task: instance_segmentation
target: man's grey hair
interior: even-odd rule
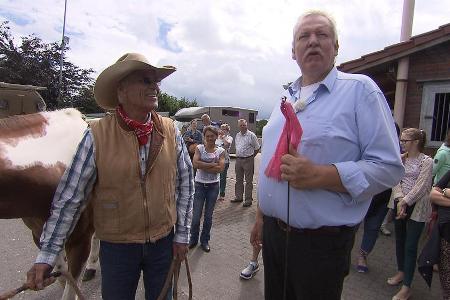
[[[295,41],[295,37],[300,25],[300,24],[305,17],[316,15],[325,17],[329,20],[334,37],[334,41],[336,42],[338,41],[338,37],[336,24],[335,20],[332,16],[332,15],[327,12],[319,10],[309,10],[301,15],[297,20],[297,21],[293,29],[293,44]]]

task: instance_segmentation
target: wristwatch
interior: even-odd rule
[[[445,188],[442,190],[442,194],[444,197],[448,197],[446,194],[446,192],[448,189],[449,188]]]

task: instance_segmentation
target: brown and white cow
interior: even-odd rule
[[[60,179],[66,167],[70,162],[88,124],[82,118],[81,113],[74,109],[65,109],[63,110],[26,115],[15,116],[0,120],[0,218],[4,219],[15,218],[22,218],[24,222],[32,231],[34,242],[38,245],[43,225],[49,216],[52,199]],[[88,205],[83,212],[75,228],[65,244],[65,249],[69,270],[75,279],[79,278],[89,254],[91,237],[94,232],[92,218],[92,208]],[[62,299],[70,299],[75,298],[73,291],[67,284]]]

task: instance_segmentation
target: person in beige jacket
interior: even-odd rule
[[[100,242],[100,261],[102,273],[102,298],[110,300],[128,300],[135,299],[136,290],[142,271],[146,300],[156,299],[162,290],[172,259],[183,260],[188,250],[194,189],[192,164],[181,136],[171,120],[157,114],[160,81],[175,71],[174,67],[156,67],[150,64],[142,54],[126,53],[115,63],[104,70],[97,78],[94,90],[96,102],[105,109],[115,111],[90,126],[85,133],[72,162],[62,177],[54,197],[51,215],[44,227],[40,241],[41,248],[35,263],[27,275],[28,286],[33,289],[40,289],[51,282],[43,277],[54,267],[56,257],[61,250],[65,240],[78,220],[79,212],[90,202],[93,206],[95,232]]]
[[[396,213],[395,225],[396,247],[396,251],[398,271],[395,275],[387,280],[388,285],[398,285],[402,283],[401,290],[391,299],[396,300],[410,299],[411,295],[410,288],[415,270],[417,253],[418,242],[426,222],[429,221],[431,214],[431,205],[429,197],[432,183],[432,170],[433,162],[432,158],[422,153],[425,145],[426,136],[424,131],[416,128],[408,128],[402,132],[400,140],[405,152],[402,157],[405,168],[405,175],[398,185],[394,187],[388,207],[394,209]]]

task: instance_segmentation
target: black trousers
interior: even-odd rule
[[[354,243],[356,227],[337,227],[335,232],[329,232],[309,230],[302,232],[291,230],[289,234],[286,299],[293,300],[340,300],[343,287],[343,281],[349,272],[351,252]],[[283,296],[286,240],[286,232],[276,219],[264,216],[263,235],[263,249],[265,296],[265,300],[282,300]]]

